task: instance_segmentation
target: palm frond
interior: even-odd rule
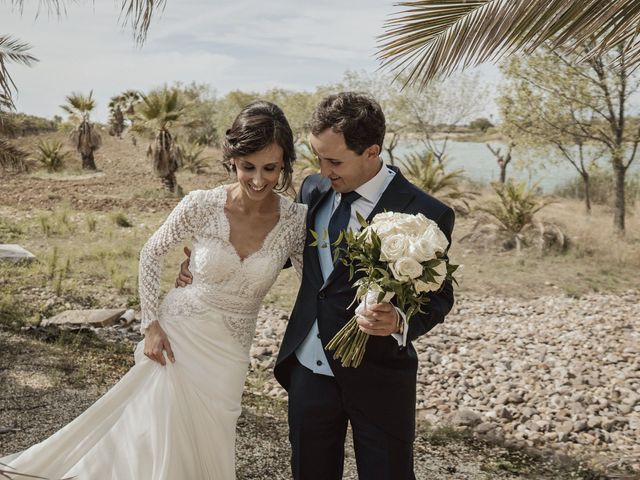
[[[142,102],[136,105],[135,118],[136,129],[140,131],[145,130],[153,130],[153,131],[165,129],[168,125],[181,119],[185,111],[185,105],[177,90],[163,89],[142,96]]]
[[[384,67],[389,68],[398,75],[408,71],[407,83],[424,86],[429,80],[472,66],[519,52],[529,53],[551,39],[555,47],[564,46],[574,48],[594,37],[599,45],[596,50],[601,52],[623,42],[631,44],[629,55],[633,56],[636,62],[640,61],[640,46],[637,41],[638,25],[640,21],[640,0],[423,0],[398,3],[403,10],[385,22],[385,33],[380,36],[378,55]]]
[[[488,214],[496,220],[501,228],[512,235],[519,235],[525,226],[532,223],[535,214],[550,203],[539,197],[536,193],[537,185],[527,187],[525,183],[509,180],[505,184],[493,183],[492,186],[497,198],[484,205],[477,207],[478,210]]]
[[[88,118],[90,112],[94,110],[96,103],[92,96],[92,91],[90,91],[89,95],[85,96],[84,94],[75,92],[65,97],[66,103],[59,107],[72,116],[83,118]]]
[[[39,16],[42,9],[46,9],[47,13],[51,15],[52,14],[59,16],[66,14],[66,4],[65,0],[40,0],[38,3],[38,8],[36,12],[36,17]],[[11,0],[10,2],[14,8],[16,8],[22,15],[24,8],[24,0]]]
[[[0,170],[4,170],[20,172],[28,171],[30,169],[30,165],[27,159],[28,158],[28,154],[15,146],[7,140],[0,138]]]
[[[129,24],[133,27],[135,40],[139,44],[144,43],[149,28],[153,18],[158,12],[162,12],[166,5],[166,0],[122,0],[120,10],[120,20],[122,24]],[[66,0],[40,0],[36,14],[37,18],[40,14],[42,8],[46,9],[47,13],[61,16],[66,14]],[[25,0],[10,0],[11,5],[23,14]]]
[[[29,44],[23,42],[8,35],[0,35],[0,109],[5,109],[9,110],[14,108],[12,97],[12,91],[17,91],[17,88],[7,68],[7,63],[16,63],[29,66],[38,61],[34,56],[27,52],[32,48]]]
[[[142,44],[146,39],[147,33],[154,15],[158,12],[162,12],[166,5],[166,0],[123,0],[120,15],[121,20],[124,24],[128,23],[134,28],[134,38],[138,44]]]

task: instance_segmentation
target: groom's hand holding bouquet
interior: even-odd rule
[[[336,248],[334,255],[349,267],[350,280],[359,275],[353,286],[358,289],[354,301],[360,301],[353,317],[334,337],[325,348],[329,351],[334,351],[334,359],[340,359],[343,367],[358,367],[362,361],[369,336],[365,331],[363,316],[367,315],[372,305],[389,302],[395,298],[395,303],[408,323],[417,312],[423,312],[422,308],[429,300],[427,293],[439,290],[447,278],[455,282],[453,274],[459,266],[450,264],[447,256],[448,240],[437,224],[420,213],[414,215],[386,211],[375,216],[370,224],[358,214],[358,220],[363,228],[359,232],[343,231],[334,243],[336,247],[344,242],[344,248]],[[320,241],[316,233],[312,231],[316,247]]]

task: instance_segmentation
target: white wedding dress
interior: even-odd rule
[[[229,239],[230,228],[224,209],[228,190],[222,186],[212,190],[192,192],[181,201],[158,231],[145,244],[140,256],[140,296],[143,328],[157,318],[169,339],[177,361],[164,367],[143,355],[143,342],[138,343],[135,353],[135,366],[108,392],[80,416],[47,439],[20,453],[0,459],[20,473],[43,476],[52,479],[74,476],[79,480],[225,480],[235,478],[235,434],[236,422],[241,412],[241,400],[249,359],[249,349],[255,330],[257,316],[262,300],[288,259],[299,269],[304,245],[306,207],[280,196],[280,218],[258,251],[244,259],[240,258]],[[159,303],[161,257],[171,248],[190,238],[193,244],[190,266],[194,282],[185,288],[175,288]]]

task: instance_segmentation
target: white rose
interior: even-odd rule
[[[382,223],[391,220],[397,214],[394,212],[383,212],[375,215],[371,223],[373,224]]]
[[[437,284],[429,282],[425,282],[421,280],[415,280],[414,285],[415,290],[419,294],[432,291],[436,291],[439,287]]]
[[[389,262],[393,262],[402,257],[406,256],[408,244],[408,240],[405,236],[396,234],[381,239],[381,249],[380,260]]]
[[[435,272],[435,282],[425,282],[421,280],[416,280],[414,283],[414,287],[417,293],[422,293],[426,292],[435,291],[439,289],[444,281],[446,277],[447,269],[445,260],[436,265],[433,269]]]
[[[396,224],[392,221],[386,221],[386,220],[371,225],[372,228],[380,238],[380,239],[384,239],[390,236],[398,234],[398,229]]]
[[[434,223],[427,228],[421,236],[432,246],[434,252],[442,253],[448,248],[449,242],[444,234],[434,222]]]
[[[396,219],[397,227],[399,231],[405,234],[409,235],[418,236],[427,228],[428,224],[424,221],[425,217],[422,214],[414,215],[403,214],[403,216]]]
[[[436,258],[436,251],[433,244],[425,237],[423,236],[418,238],[414,238],[410,241],[409,248],[409,256],[410,256],[419,262],[424,262]]]
[[[390,265],[391,270],[396,280],[403,282],[407,281],[410,279],[414,279],[422,275],[423,271],[422,265],[414,259],[410,257],[402,257]]]

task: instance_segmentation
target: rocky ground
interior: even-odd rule
[[[421,361],[418,376],[418,413],[421,420],[416,448],[416,470],[421,478],[640,478],[640,365],[639,354],[640,292],[631,291],[623,295],[592,294],[578,299],[562,296],[525,300],[461,296],[447,321],[415,343]],[[287,318],[285,312],[267,307],[261,313],[254,343],[244,411],[239,427],[238,465],[240,478],[264,478],[264,471],[269,471],[273,478],[287,478],[288,452],[284,403],[286,395],[270,375]],[[8,430],[0,434],[0,454],[23,447],[53,431],[81,411],[122,373],[128,360],[119,359],[118,368],[104,368],[101,383],[72,394],[74,389],[51,389],[44,395],[1,393],[0,426]],[[140,338],[134,325],[98,329],[99,337],[127,358],[132,343]],[[0,369],[4,379],[23,378],[22,384],[38,383],[43,376],[16,374],[16,360],[11,362],[11,373]],[[21,334],[45,340],[57,331],[33,327]],[[356,478],[353,454],[348,454],[346,478]],[[584,466],[561,467],[558,461],[565,462],[571,458]],[[35,364],[46,370],[53,368],[48,360],[39,359]],[[42,420],[42,409],[49,415],[52,419]]]

